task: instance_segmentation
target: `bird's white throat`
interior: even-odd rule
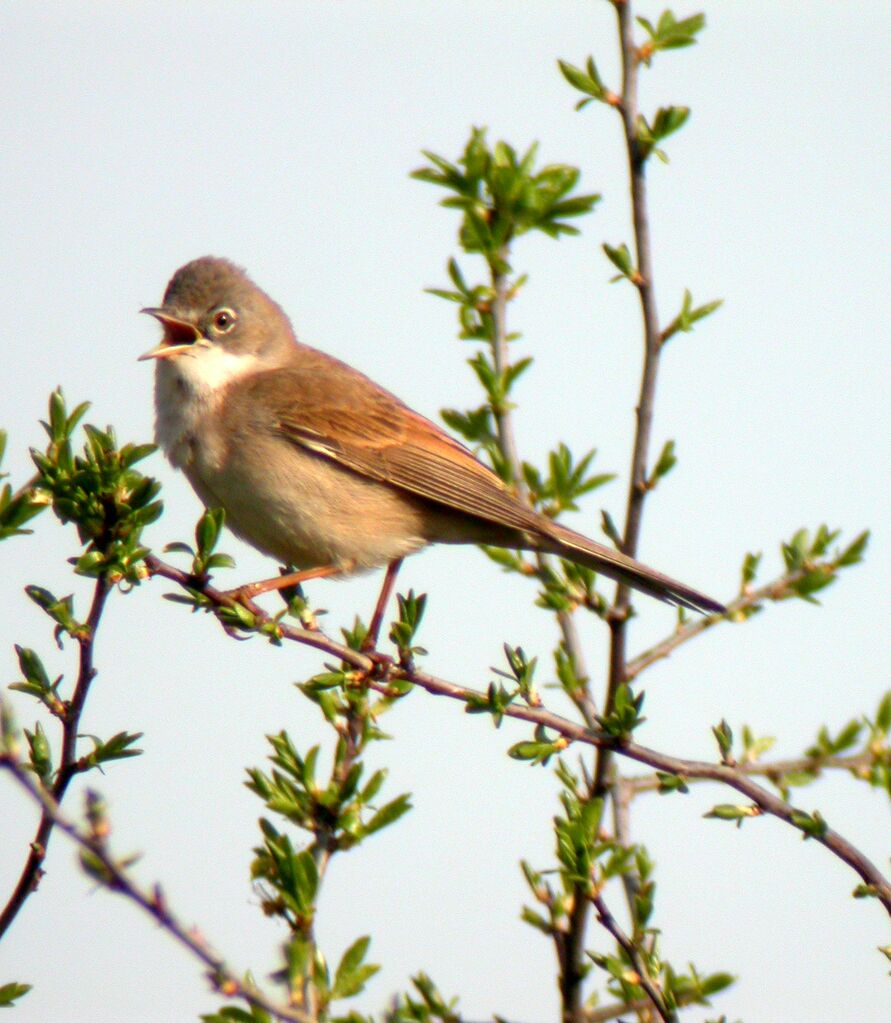
[[[201,428],[228,386],[236,380],[256,370],[260,363],[254,354],[228,352],[220,346],[199,343],[175,356],[159,360],[156,367],[155,401],[156,407],[156,440],[174,465],[183,466],[191,460],[191,450],[203,432]]]
[[[177,378],[200,400],[208,400],[235,380],[257,369],[258,359],[254,354],[229,352],[218,344],[208,344],[199,342],[171,359],[162,360],[159,366],[159,379],[163,370],[165,376],[168,371]]]

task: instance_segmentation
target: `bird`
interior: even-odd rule
[[[182,470],[205,507],[224,509],[226,525],[238,536],[292,571],[230,591],[239,601],[314,578],[347,575],[379,567],[388,568],[374,620],[379,627],[382,607],[403,558],[433,544],[477,544],[556,555],[664,601],[707,614],[722,614],[726,609],[716,600],[537,512],[459,441],[354,368],[328,354],[298,341],[286,312],[232,261],[207,255],[185,264],[170,278],[160,306],[142,309],[164,328],[161,342],[138,358],[155,362],[155,440],[175,468]]]

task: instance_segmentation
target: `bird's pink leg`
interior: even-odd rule
[[[263,593],[295,586],[312,579],[323,578],[351,571],[352,565],[326,565],[298,571],[268,579],[246,584],[224,593],[224,596],[241,603],[249,603],[253,597]]]
[[[376,647],[387,604],[391,596],[397,575],[404,559],[399,558],[388,564],[381,590],[379,594],[368,632],[363,643],[363,649],[372,650]]]

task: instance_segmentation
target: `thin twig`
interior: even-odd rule
[[[737,620],[741,614],[759,606],[766,600],[776,601],[786,599],[794,594],[796,584],[814,571],[815,565],[809,564],[799,569],[787,573],[756,589],[749,589],[727,604],[726,613],[722,615],[699,616],[689,619],[669,636],[635,657],[626,664],[624,675],[626,681],[631,681],[656,662],[667,657],[677,648],[716,625]]]
[[[85,628],[76,634],[79,650],[79,669],[72,698],[57,715],[61,718],[63,731],[61,757],[55,780],[50,790],[52,799],[60,804],[74,775],[85,770],[85,766],[75,755],[81,717],[92,680],[95,676],[94,655],[95,637],[108,594],[111,588],[106,579],[101,577],[96,579],[92,601]],[[0,938],[6,932],[30,895],[36,890],[43,875],[43,866],[54,825],[54,817],[44,808],[41,815],[22,873],[0,917]]]
[[[651,977],[636,945],[620,926],[605,903],[601,894],[591,895],[591,902],[595,907],[599,923],[610,933],[625,952],[638,977],[637,983],[646,993],[650,1002],[664,1023],[676,1023],[677,1014],[668,1007],[656,980]]]
[[[637,140],[639,62],[634,37],[634,17],[629,0],[613,3],[617,14],[622,60],[622,89],[617,106],[622,119],[628,160],[637,270],[634,280],[638,292],[644,328],[644,356],[639,396],[636,411],[636,427],[631,461],[629,487],[622,550],[631,557],[637,554],[647,487],[647,471],[661,343],[653,279],[653,268],[646,191],[646,161]],[[631,592],[627,584],[619,583],[609,618],[611,633],[608,686],[604,707],[604,714],[611,713],[617,689],[626,679],[627,624],[630,610]],[[595,776],[598,791],[605,791],[609,775],[610,750],[599,754]]]
[[[582,984],[586,972],[582,962],[589,903],[584,899],[582,886],[577,886],[573,907],[569,914],[567,930],[556,933],[554,937],[560,969],[559,983],[563,1023],[581,1023],[583,1009]],[[509,253],[506,246],[498,255],[498,263],[490,266],[494,298],[492,310],[493,324],[493,359],[497,375],[503,379],[509,366],[507,312],[509,281],[505,269]],[[523,478],[509,406],[494,408],[499,449],[509,468],[518,494],[528,500],[528,489]],[[572,612],[563,610],[557,613],[557,619],[567,654],[578,677],[588,679],[583,654]],[[569,695],[588,727],[593,728],[596,721],[597,707],[586,681],[579,689]],[[549,557],[540,552],[535,556],[539,574],[549,570]]]
[[[868,750],[854,755],[846,756],[804,757],[774,761],[739,762],[734,765],[734,769],[748,776],[765,777],[775,783],[780,782],[785,775],[793,773],[812,773],[816,776],[825,769],[844,770],[855,772],[867,770],[876,763],[877,757]],[[621,790],[626,793],[628,801],[638,794],[660,790],[661,784],[658,775],[640,775],[622,778],[620,786]]]
[[[543,726],[570,741],[608,750],[662,772],[690,779],[710,780],[724,784],[744,795],[761,813],[774,816],[800,830],[795,818],[802,812],[757,783],[744,770],[724,764],[682,759],[586,727],[539,706],[512,703],[501,711],[503,716]],[[377,682],[373,677],[380,666],[380,661],[336,642],[321,632],[300,629],[279,621],[278,632],[281,638],[308,645],[337,657],[354,667],[365,682],[377,691],[393,696],[385,678]],[[812,835],[813,839],[851,867],[875,892],[877,898],[891,916],[891,884],[868,858],[850,842],[828,826],[825,831]],[[412,666],[391,666],[388,677],[410,682],[433,694],[478,706],[485,697],[484,693],[437,677]],[[200,590],[218,607],[228,607],[227,598],[213,588],[196,586],[192,577],[150,556],[146,561],[152,573],[179,582],[184,586]]]
[[[5,768],[40,807],[42,815],[50,819],[54,828],[60,828],[79,846],[98,860],[107,876],[106,887],[120,893],[138,905],[156,921],[160,927],[186,948],[209,969],[212,982],[217,990],[229,997],[238,997],[279,1019],[295,1023],[314,1023],[314,1018],[302,1011],[275,1003],[256,988],[243,984],[220,956],[214,953],[195,928],[186,928],[173,915],[159,886],[144,890],[132,880],[127,870],[111,856],[104,837],[85,832],[64,815],[58,800],[32,779],[26,767],[8,754],[0,754],[0,769]]]
[[[506,311],[510,287],[508,276],[504,269],[507,259],[507,251],[503,250],[498,255],[499,262],[498,266],[490,265],[491,278],[494,294],[492,310],[493,324],[492,349],[494,366],[497,376],[502,380],[509,363],[507,321]],[[525,497],[526,489],[516,443],[509,406],[500,404],[493,407],[499,448],[510,469],[512,480],[520,496]]]

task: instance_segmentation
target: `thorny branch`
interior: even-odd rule
[[[42,808],[42,816],[51,822],[52,827],[61,829],[82,849],[101,864],[105,886],[120,893],[139,906],[157,922],[160,927],[186,948],[209,969],[209,977],[216,990],[229,997],[242,998],[251,1005],[289,1023],[314,1023],[314,1018],[302,1011],[275,1003],[254,986],[241,982],[222,959],[212,951],[204,938],[193,928],[189,929],[179,922],[169,908],[161,888],[156,885],[151,890],[143,889],[133,881],[127,869],[110,854],[104,829],[83,830],[65,816],[57,799],[31,778],[28,769],[8,753],[0,754],[0,769],[6,769],[19,784]]]
[[[504,716],[547,728],[571,742],[576,742],[612,752],[646,765],[658,771],[688,779],[710,780],[724,784],[740,793],[754,804],[751,816],[772,815],[800,830],[799,816],[802,812],[752,779],[745,770],[725,764],[681,759],[640,745],[626,738],[615,737],[569,720],[542,707],[512,703],[502,710]],[[320,631],[301,629],[280,621],[275,624],[277,637],[314,647],[338,658],[355,669],[355,684],[367,684],[388,695],[392,695],[387,679],[408,681],[435,695],[478,705],[483,693],[434,676],[412,665],[392,665],[380,680],[374,677],[380,672],[382,655],[371,656],[352,649],[328,637]],[[865,855],[844,837],[828,826],[811,837],[856,871],[891,916],[891,883]],[[212,587],[196,585],[194,577],[161,561],[154,555],[145,560],[150,572],[202,593],[216,608],[228,607],[228,598]]]
[[[96,674],[94,663],[94,647],[96,633],[110,588],[108,581],[101,577],[96,580],[92,601],[85,628],[76,635],[79,648],[79,669],[72,698],[54,712],[61,720],[63,733],[61,758],[55,780],[50,790],[51,799],[57,804],[61,802],[72,779],[87,767],[75,754],[81,716],[91,683]],[[0,916],[0,938],[6,932],[28,898],[37,888],[43,873],[42,866],[47,854],[48,843],[57,820],[44,804],[30,850],[17,884]]]

